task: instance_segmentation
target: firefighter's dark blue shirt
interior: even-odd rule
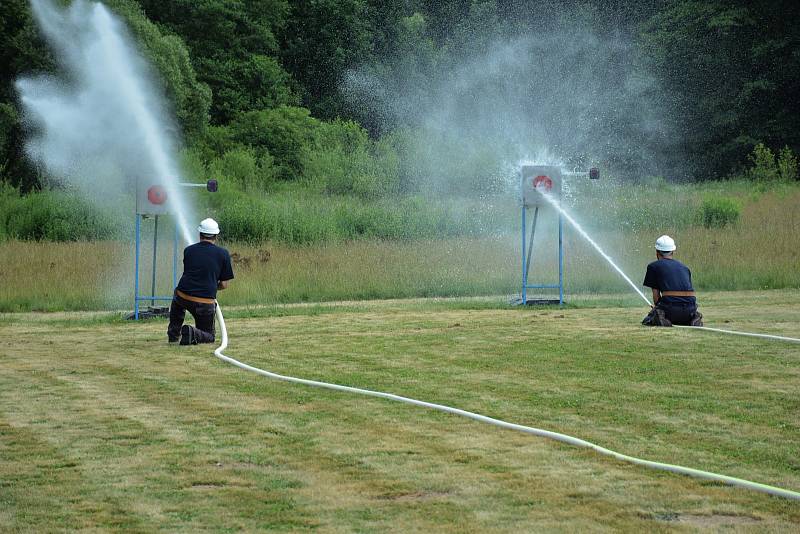
[[[662,258],[653,262],[648,265],[643,284],[644,286],[664,291],[694,291],[692,285],[690,269],[678,260]],[[669,304],[687,306],[696,306],[696,301],[695,297],[683,297],[667,296],[662,298],[664,304]]]
[[[189,295],[206,298],[216,298],[218,282],[234,279],[230,256],[227,250],[207,241],[201,241],[184,249],[184,272],[176,288]]]

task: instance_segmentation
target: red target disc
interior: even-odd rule
[[[539,189],[537,188],[542,187],[548,192],[552,189],[553,183],[552,179],[547,176],[542,175],[534,177],[533,184],[534,189]]]
[[[167,200],[167,196],[166,192],[163,187],[156,185],[150,187],[147,191],[147,197],[149,202],[156,205],[161,205]]]

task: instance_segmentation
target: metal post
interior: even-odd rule
[[[559,233],[558,237],[559,259],[559,304],[563,306],[564,298],[563,267],[563,218],[561,213],[559,213],[558,231]]]
[[[525,266],[526,250],[526,209],[523,199],[522,210],[522,216],[521,218],[522,222],[521,226],[522,244],[522,304],[527,305],[527,274]]]
[[[141,217],[138,213],[136,216],[135,233],[135,292],[134,319],[139,320],[139,270],[140,248],[140,237]]]
[[[172,276],[173,284],[172,283],[173,290],[177,285],[177,274],[178,252],[179,230],[177,222],[175,222],[175,229],[173,243],[173,261]]]
[[[529,238],[528,241],[528,247],[527,258],[525,268],[525,272],[529,273],[532,254],[533,242],[534,240],[537,222],[538,217],[539,207],[537,206],[534,211],[534,215]]]
[[[158,228],[158,220],[159,216],[156,214],[154,217],[155,220],[154,225],[153,254],[152,269],[151,298],[151,307],[155,307],[155,287],[156,281],[157,259]]]

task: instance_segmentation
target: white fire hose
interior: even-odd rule
[[[784,341],[795,343],[800,343],[800,339],[790,337],[766,334],[753,333],[729,330],[708,327],[677,325],[673,325],[674,327],[709,331],[751,337]]]
[[[791,337],[766,334],[754,333],[738,331],[723,329],[701,326],[677,325],[672,325],[673,327],[707,331],[758,338],[785,341],[795,343],[800,343],[800,339]],[[653,305],[645,296],[644,299],[652,309]]]
[[[220,306],[216,306],[216,314],[220,327],[222,338],[220,346],[214,351],[214,355],[227,363],[269,378],[293,383],[382,398],[441,411],[501,427],[555,440],[579,447],[584,447],[620,460],[647,467],[695,477],[762,492],[790,499],[800,500],[800,492],[793,491],[742,479],[681,466],[641,459],[616,452],[587,441],[564,434],[508,422],[468,411],[439,404],[431,403],[388,393],[281,375],[260,369],[240,362],[223,354],[228,345],[228,334]]]

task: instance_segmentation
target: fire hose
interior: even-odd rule
[[[674,327],[708,331],[722,333],[751,337],[784,341],[795,343],[800,343],[800,339],[790,337],[766,334],[754,333],[730,330],[702,326],[674,325]]]
[[[762,492],[789,499],[800,500],[800,492],[789,490],[738,478],[671,464],[662,463],[638,458],[613,451],[582,439],[560,433],[508,422],[465,410],[388,393],[293,377],[273,373],[241,362],[222,354],[228,345],[228,334],[221,308],[217,305],[216,314],[221,330],[221,343],[214,353],[216,357],[225,362],[240,368],[275,380],[386,399],[449,413],[504,428],[551,439],[579,447],[589,448],[601,454],[613,457],[618,460],[655,469],[686,475],[734,486]]]
[[[794,343],[800,343],[800,339],[791,337],[768,334],[755,333],[731,330],[710,327],[702,326],[678,325],[672,324],[673,327],[706,331],[750,337],[783,341]],[[645,296],[644,299],[652,309],[653,305]]]

